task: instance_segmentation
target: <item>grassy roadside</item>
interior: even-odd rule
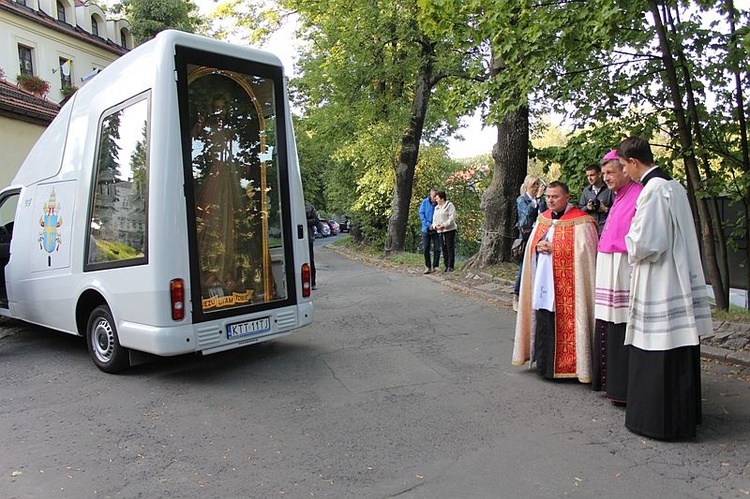
[[[731,322],[750,323],[750,310],[731,305],[728,311],[712,309],[712,317],[714,321],[723,322]]]
[[[344,247],[349,250],[355,252],[364,257],[376,259],[383,263],[408,268],[423,269],[424,265],[423,255],[418,253],[412,253],[404,252],[389,256],[385,256],[382,250],[362,245],[355,244],[350,236],[345,236],[333,242],[333,246]],[[518,267],[517,263],[502,263],[498,265],[484,268],[480,270],[472,270],[473,273],[479,273],[496,278],[505,279],[511,281],[515,280]],[[465,261],[457,257],[455,268],[457,274],[464,273],[465,269],[463,268]]]
[[[423,268],[423,255],[415,253],[400,253],[386,257],[381,249],[355,244],[350,236],[344,236],[333,242],[332,246],[343,247],[366,258],[376,259],[385,264],[397,267],[414,268],[419,269]],[[715,322],[729,322],[750,323],[750,310],[731,305],[728,311],[712,309],[712,317]],[[515,280],[518,265],[514,263],[502,263],[495,266],[487,267],[475,272],[511,281]],[[456,261],[456,273],[463,273],[463,262]]]

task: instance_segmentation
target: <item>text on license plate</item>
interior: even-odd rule
[[[251,335],[255,335],[270,331],[270,318],[267,317],[245,322],[227,325],[227,338],[230,339],[243,336]]]

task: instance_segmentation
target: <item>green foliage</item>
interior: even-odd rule
[[[74,85],[66,85],[62,87],[61,92],[65,98],[68,98],[74,94],[78,89],[78,87]]]
[[[421,253],[407,252],[403,252],[397,254],[392,257],[392,262],[397,265],[402,265],[412,267],[422,267],[424,263],[424,258]]]
[[[296,142],[304,191],[306,200],[312,203],[320,210],[330,209],[325,200],[325,173],[330,164],[332,151],[328,142],[319,140],[313,123],[308,120],[296,118],[294,122],[296,133]]]
[[[748,12],[726,12],[726,1],[657,2],[667,21],[667,42],[676,61],[683,92],[690,85],[698,101],[682,104],[690,113],[693,150],[687,150],[676,125],[672,92],[664,80],[664,54],[657,38],[649,2],[616,0],[541,2],[526,0],[379,0],[351,1],[281,0],[270,10],[258,1],[234,0],[224,3],[241,14],[243,26],[260,40],[293,12],[299,21],[299,37],[304,43],[298,66],[300,76],[291,82],[292,95],[303,116],[296,124],[306,193],[334,212],[349,213],[369,241],[383,239],[393,190],[393,168],[407,121],[416,74],[421,62],[420,44],[427,40],[436,43],[435,71],[444,79],[433,90],[424,137],[435,149],[422,144],[411,203],[407,247],[418,245],[416,206],[430,186],[445,187],[459,214],[459,237],[471,240],[481,218],[475,215],[475,193],[465,184],[447,185],[447,177],[466,166],[443,164],[437,148],[445,136],[454,130],[458,116],[479,109],[487,125],[496,124],[517,107],[529,105],[535,137],[528,171],[566,181],[576,193],[586,184],[583,170],[627,136],[637,134],[650,138],[657,150],[659,162],[680,179],[687,178],[683,166],[685,156],[694,152],[701,166],[701,188],[696,196],[728,195],[734,202],[746,202],[749,196],[750,172],[739,112],[747,113],[748,65],[750,46]],[[550,126],[541,118],[551,112],[561,115],[573,130],[546,144],[537,140]],[[737,29],[729,31],[729,19]]]
[[[243,39],[254,45],[261,43],[275,31],[279,29],[291,13],[282,6],[280,1],[271,6],[265,0],[225,0],[218,4],[211,15],[213,19],[219,21],[212,34],[217,38],[224,39],[231,35],[235,39]]]
[[[143,255],[140,251],[126,244],[119,242],[96,239],[96,262],[107,262],[111,261],[132,259]]]
[[[567,143],[561,146],[555,145],[537,148],[533,148],[531,154],[544,165],[559,165],[559,177],[547,176],[547,180],[559,180],[567,183],[571,191],[571,199],[579,199],[582,188],[588,185],[586,178],[585,168],[591,165],[598,165],[604,155],[610,150],[617,147],[622,137],[626,135],[622,122],[618,121],[607,121],[579,131],[569,135]]]
[[[144,197],[147,197],[148,191],[148,175],[147,166],[148,160],[147,156],[148,151],[146,146],[148,135],[145,123],[141,133],[142,139],[137,142],[130,158],[130,167],[132,174],[133,183],[131,195],[135,201],[130,205],[134,207],[145,206],[146,203],[142,201]]]
[[[295,124],[298,140],[300,163],[307,197],[317,200],[317,204],[334,213],[349,214],[359,229],[362,238],[373,243],[385,240],[395,181],[395,172],[404,132],[410,125],[410,110],[418,74],[423,62],[424,46],[430,43],[414,22],[416,3],[402,0],[372,0],[354,3],[344,0],[332,0],[323,5],[314,0],[284,0],[269,7],[255,1],[225,2],[218,11],[222,17],[230,16],[248,40],[262,39],[293,10],[299,25],[297,37],[305,42],[297,63],[301,76],[290,81],[291,94],[302,115]],[[422,137],[439,145],[442,137],[456,128],[457,116],[449,112],[439,99],[432,99]],[[459,70],[454,53],[435,51],[435,82],[449,71]],[[358,29],[340,29],[355,25]],[[421,154],[427,149],[422,143]]]
[[[448,195],[456,207],[456,220],[459,228],[457,234],[457,256],[468,257],[476,253],[479,249],[483,233],[483,213],[481,207],[482,194],[489,185],[492,177],[492,158],[488,155],[484,155],[462,161],[459,168],[446,178],[445,182]]]
[[[352,236],[348,235],[340,237],[338,239],[333,242],[333,246],[347,246],[351,244],[352,242]]]
[[[132,34],[137,43],[140,44],[153,38],[160,32],[170,28],[195,34],[205,27],[205,21],[198,13],[198,8],[192,0],[123,0],[112,7],[112,12],[125,15],[132,27]]]

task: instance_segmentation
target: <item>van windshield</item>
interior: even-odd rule
[[[282,201],[278,160],[276,87],[273,79],[231,70],[188,64],[187,73],[188,124],[190,136],[192,182],[195,223],[195,238],[199,262],[201,307],[203,313],[286,299],[288,292],[286,288],[282,218]]]

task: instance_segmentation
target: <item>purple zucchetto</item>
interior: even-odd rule
[[[616,149],[613,149],[608,152],[602,159],[601,164],[603,165],[608,162],[614,160],[619,160]]]

